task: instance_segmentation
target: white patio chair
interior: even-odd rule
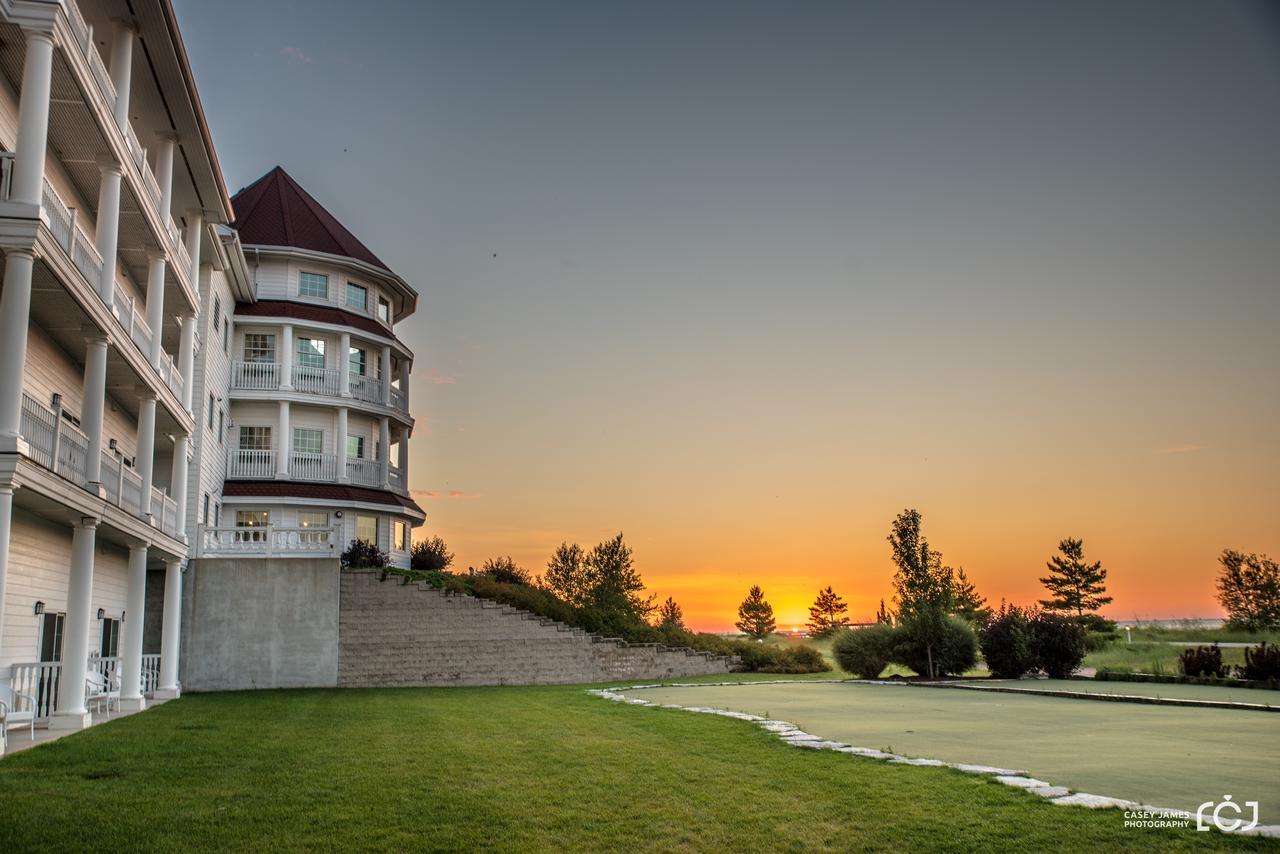
[[[110,716],[113,699],[118,707],[120,692],[117,686],[113,692],[111,682],[104,674],[91,670],[86,676],[86,683],[85,700],[86,708],[96,705],[100,709],[105,709],[108,719]]]
[[[0,743],[6,738],[9,729],[24,726],[28,726],[31,739],[34,740],[34,726],[36,705],[34,699],[28,695],[15,691],[7,685],[0,685],[0,737]],[[19,706],[26,706],[20,710]]]

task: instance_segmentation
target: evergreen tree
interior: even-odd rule
[[[976,626],[980,626],[986,623],[993,615],[992,609],[987,606],[987,600],[978,593],[974,584],[967,576],[963,567],[959,567],[954,584],[954,596],[955,600],[954,611],[955,615]]]
[[[843,599],[829,586],[819,591],[813,606],[809,608],[810,618],[806,628],[813,637],[824,637],[836,630],[848,626],[847,606]]]
[[[879,608],[876,615],[876,624],[893,625],[893,615],[886,609],[885,600],[881,597]]]
[[[686,631],[686,627],[683,622],[682,610],[672,597],[668,597],[658,609],[657,614],[657,628],[662,629],[672,629]]]
[[[1050,598],[1039,601],[1046,610],[1074,614],[1078,621],[1084,622],[1087,613],[1091,614],[1101,607],[1112,602],[1112,597],[1104,595],[1107,572],[1099,561],[1089,564],[1084,561],[1082,540],[1069,538],[1059,542],[1060,555],[1055,555],[1046,564],[1050,574],[1040,580],[1050,594]]]
[[[758,639],[763,639],[775,631],[776,627],[772,607],[765,599],[761,588],[757,585],[751,587],[746,598],[739,607],[738,614],[737,628],[749,636]]]
[[[562,542],[548,562],[546,572],[542,579],[542,586],[562,600],[572,605],[580,607],[586,604],[590,598],[591,580],[586,567],[584,550],[577,543],[571,544]]]
[[[888,539],[892,548],[893,559],[898,568],[893,579],[897,593],[895,600],[898,621],[912,640],[924,647],[929,678],[935,677],[934,650],[941,643],[948,628],[947,619],[954,606],[954,590],[953,571],[942,564],[941,553],[931,550],[921,531],[921,515],[915,509],[906,509],[895,518]]]

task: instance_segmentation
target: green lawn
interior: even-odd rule
[[[985,685],[1035,691],[1061,691],[1103,694],[1118,694],[1145,697],[1233,702],[1237,703],[1280,707],[1280,691],[1268,689],[1255,689],[1225,686],[1167,683],[1153,683],[1118,681],[1034,679],[1018,680],[990,679],[969,683],[980,686]],[[1280,729],[1280,718],[1276,726]]]
[[[581,687],[334,691],[330,690],[196,695],[0,760],[0,847],[4,852],[46,850],[498,849],[503,850],[1008,850],[1030,848],[1176,849],[1206,846],[1264,847],[1264,841],[1177,830],[1125,830],[1120,812],[1058,807],[983,778],[944,769],[906,767],[787,746],[754,725],[721,718],[611,703],[585,694]]]
[[[854,745],[912,756],[1025,770],[1037,778],[1076,790],[1194,812],[1198,804],[1232,793],[1238,800],[1259,800],[1265,823],[1280,823],[1280,714],[1249,710],[1204,709],[911,686],[844,683],[655,689],[634,692],[634,696],[655,702],[731,709],[789,721],[813,734]]]
[[[1104,667],[1134,672],[1175,675],[1181,672],[1179,668],[1179,657],[1184,647],[1162,642],[1134,642],[1130,644],[1122,640],[1112,642],[1103,649],[1087,654],[1081,666],[1099,669]],[[1221,648],[1222,660],[1228,667],[1244,663],[1244,648]]]

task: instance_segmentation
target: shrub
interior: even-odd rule
[[[1194,677],[1222,677],[1226,675],[1227,669],[1223,663],[1221,651],[1218,645],[1189,648],[1183,650],[1179,657],[1180,669],[1183,675]]]
[[[1259,646],[1244,649],[1245,664],[1237,669],[1237,674],[1239,678],[1255,681],[1267,681],[1280,680],[1280,646],[1272,645],[1263,642]]]
[[[942,630],[931,650],[935,676],[958,675],[974,667],[977,662],[977,637],[971,626],[963,620],[955,617],[947,617],[941,625]],[[929,651],[923,641],[912,636],[908,630],[899,629],[892,660],[908,667],[918,674],[924,675],[928,673]]]
[[[1030,624],[1033,656],[1037,667],[1052,678],[1066,679],[1080,666],[1086,651],[1085,630],[1076,620],[1050,613],[1041,612],[1031,617]]]
[[[892,660],[894,649],[900,639],[898,630],[885,623],[878,623],[872,626],[855,630],[845,630],[838,633],[833,644],[833,653],[842,670],[860,678],[876,679]]]
[[[795,674],[825,672],[831,669],[827,661],[817,649],[806,645],[779,648],[778,660],[775,669],[768,672]]]
[[[1016,606],[1003,606],[980,631],[981,652],[988,668],[993,676],[1003,678],[1018,678],[1036,668],[1036,661],[1033,650],[1031,625],[1027,612]]]
[[[510,555],[486,560],[481,569],[482,574],[489,576],[496,582],[507,584],[529,585],[531,580],[529,573],[517,565]]]
[[[1097,614],[1085,614],[1076,618],[1088,632],[1104,635],[1114,635],[1117,629],[1116,622]]]
[[[414,543],[411,550],[411,569],[421,571],[445,571],[451,565],[454,557],[453,553],[449,552],[445,543],[439,535],[425,540]]]
[[[378,548],[376,544],[360,539],[353,539],[340,557],[341,567],[355,569],[362,568],[379,568],[386,567],[390,561],[387,553]]]
[[[1086,652],[1090,653],[1095,652],[1099,652],[1105,649],[1112,643],[1120,639],[1118,633],[1114,632],[1100,632],[1087,630],[1085,638]]]

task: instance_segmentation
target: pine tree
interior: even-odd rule
[[[931,550],[921,531],[921,513],[909,508],[895,518],[888,539],[892,547],[893,559],[898,568],[894,578],[898,622],[906,629],[910,636],[925,647],[929,679],[934,677],[933,651],[943,638],[949,613],[953,610],[954,582],[951,568],[943,565],[941,553]]]
[[[893,615],[886,609],[885,600],[881,597],[879,608],[876,615],[876,624],[893,625]]]
[[[824,637],[836,630],[848,626],[847,606],[843,599],[829,586],[819,591],[813,606],[809,608],[810,618],[806,628],[813,637]]]
[[[775,631],[776,625],[771,605],[765,600],[762,589],[757,585],[751,587],[746,598],[739,607],[736,627],[749,636],[758,639],[763,639]]]
[[[1074,614],[1082,623],[1087,613],[1091,614],[1101,607],[1112,602],[1112,597],[1104,595],[1107,572],[1099,561],[1088,565],[1084,560],[1082,540],[1069,538],[1059,542],[1060,555],[1055,555],[1046,564],[1051,574],[1040,579],[1052,598],[1040,600],[1040,604],[1047,610]]]
[[[686,627],[683,622],[682,610],[672,597],[668,597],[658,609],[657,614],[657,628],[662,629],[671,629],[687,631]]]
[[[976,626],[984,625],[991,617],[993,613],[992,609],[987,606],[987,600],[978,593],[974,584],[967,576],[964,569],[960,567],[957,572],[954,584],[955,610],[954,614]]]

